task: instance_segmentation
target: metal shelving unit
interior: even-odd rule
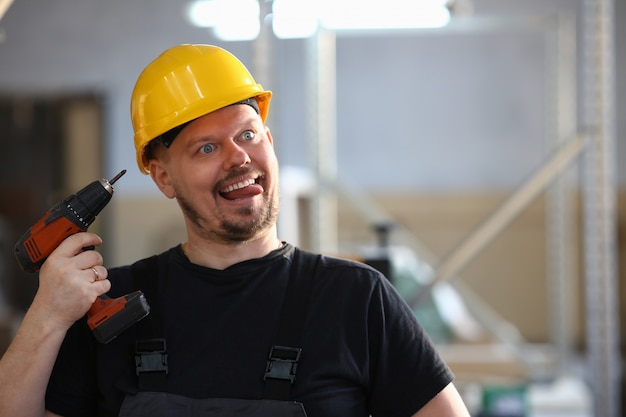
[[[552,301],[550,322],[561,375],[569,372],[573,349],[573,319],[577,312],[572,307],[578,296],[570,278],[575,274],[575,220],[571,209],[576,200],[579,185],[575,179],[572,166],[580,161],[583,209],[584,274],[587,382],[593,393],[595,417],[617,417],[621,415],[621,361],[619,349],[619,339],[616,224],[615,101],[613,11],[613,0],[580,0],[576,16],[561,14],[513,23],[545,32],[549,56],[547,60],[553,113],[546,137],[552,138],[549,146],[558,150],[488,218],[450,254],[439,262],[433,276],[433,286],[438,282],[456,278],[467,263],[475,257],[539,194],[547,190],[548,254],[548,290]],[[344,190],[336,173],[335,70],[335,34],[322,32],[307,44],[310,113],[309,140],[313,171],[317,179],[318,192],[315,198],[312,222],[314,249],[337,254],[336,193],[353,200],[357,209],[373,223],[388,217],[352,186]],[[491,20],[487,28],[477,25],[469,29],[492,30],[512,23],[505,20],[499,24]],[[416,249],[422,246],[415,237],[408,238],[416,243]]]
[[[584,202],[584,240],[586,323],[586,345],[590,384],[594,398],[594,413],[596,417],[617,417],[621,415],[621,362],[619,348],[619,329],[616,236],[617,225],[616,214],[615,104],[613,0],[582,0],[581,6],[582,30],[582,126],[589,134],[589,147],[585,154],[583,182]]]

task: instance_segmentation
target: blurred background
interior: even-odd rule
[[[166,199],[136,167],[128,100],[139,72],[162,51],[179,43],[210,43],[229,49],[247,65],[259,83],[274,93],[268,121],[281,165],[282,207],[278,237],[305,248],[364,261],[384,271],[418,316],[457,376],[457,384],[474,416],[620,416],[623,405],[622,371],[625,344],[623,316],[626,292],[621,285],[626,267],[626,116],[626,0],[511,0],[401,1],[209,0],[190,2],[163,0],[0,0],[0,337],[0,351],[4,351],[37,288],[37,276],[20,271],[12,253],[16,241],[49,207],[98,178],[110,178],[123,169],[129,170],[115,186],[115,196],[90,229],[102,235],[106,267],[125,264],[166,249],[186,238],[176,203]]]

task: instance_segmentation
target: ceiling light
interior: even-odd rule
[[[215,35],[222,40],[233,41],[253,40],[258,36],[260,29],[260,8],[257,0],[197,0],[188,5],[187,10],[187,17],[194,26],[212,28]]]
[[[275,35],[280,39],[312,37],[320,27],[330,30],[350,30],[432,28],[445,26],[450,20],[450,13],[447,6],[448,0],[386,0],[382,2],[378,0],[273,0],[271,20]],[[260,8],[258,0],[196,0],[187,7],[187,18],[196,26],[212,28],[216,36],[223,40],[254,40],[260,31]]]
[[[320,3],[325,7],[320,12],[320,24],[329,29],[336,30],[365,29],[399,29],[422,28],[433,28],[446,26],[451,18],[445,0],[386,0],[383,4],[378,0],[338,0],[332,1],[326,0]]]
[[[304,38],[313,36],[318,29],[318,11],[316,8],[317,2],[309,0],[273,0],[272,26],[274,34],[280,39],[295,38]]]

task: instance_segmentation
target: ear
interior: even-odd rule
[[[175,197],[175,193],[170,176],[163,162],[157,159],[151,159],[149,163],[150,175],[157,186],[160,190],[166,197],[171,199]]]
[[[266,134],[268,138],[270,144],[273,146],[273,138],[270,131],[269,127],[265,126],[266,130]]]

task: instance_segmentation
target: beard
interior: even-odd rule
[[[277,221],[279,210],[279,198],[275,195],[263,195],[264,204],[259,208],[255,208],[251,206],[239,209],[234,215],[229,215],[219,210],[215,214],[215,219],[218,223],[217,227],[209,227],[210,222],[206,221],[190,201],[185,198],[182,194],[177,192],[177,201],[186,218],[194,225],[198,234],[203,237],[209,240],[217,240],[228,243],[240,243],[252,240],[262,232],[273,226]]]

